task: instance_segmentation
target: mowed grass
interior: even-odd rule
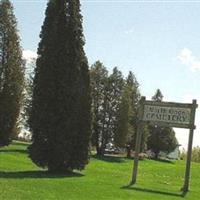
[[[139,166],[138,183],[134,186],[130,187],[126,187],[130,181],[132,169],[132,160],[122,158],[108,157],[98,158],[94,156],[91,159],[85,170],[70,175],[62,174],[52,175],[34,165],[28,157],[27,152],[27,144],[23,143],[15,142],[8,147],[0,149],[0,200],[62,200],[118,200],[175,200],[179,199],[198,200],[200,199],[200,164],[192,163],[191,175],[192,175],[190,191],[184,196],[179,189],[182,187],[185,168],[185,161],[178,161],[170,163],[154,161],[150,160],[140,161]]]

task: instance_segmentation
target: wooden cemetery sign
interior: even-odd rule
[[[195,111],[198,106],[195,99],[191,104],[179,103],[169,102],[165,102],[147,101],[143,96],[139,103],[137,130],[136,145],[135,149],[134,164],[131,184],[136,184],[139,155],[141,139],[144,124],[147,123],[153,125],[157,125],[161,127],[169,127],[186,128],[190,129],[188,146],[186,166],[184,184],[182,190],[187,193],[189,186],[190,170],[191,160],[192,148],[193,136],[193,132],[195,128],[194,122],[195,120]]]

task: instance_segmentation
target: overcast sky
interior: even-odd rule
[[[200,1],[152,1],[100,0],[82,0],[82,12],[84,23],[84,32],[86,40],[85,50],[90,64],[98,60],[102,61],[110,71],[116,65],[126,76],[129,70],[134,72],[140,84],[141,94],[149,99],[153,96],[157,88],[160,88],[164,96],[165,101],[185,102],[190,103],[194,98],[200,103],[200,7]],[[24,54],[27,58],[36,56],[37,47],[39,40],[39,35],[44,18],[44,14],[46,7],[46,0],[11,0],[14,6],[16,17],[18,21],[18,27],[21,38],[21,44],[24,50]],[[189,130],[181,129],[176,129],[177,137],[180,144],[187,148],[188,136]],[[194,138],[194,146],[200,145],[200,113],[197,109],[196,123],[197,127]]]

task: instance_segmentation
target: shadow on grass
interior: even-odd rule
[[[41,171],[37,170],[39,171],[16,171],[12,172],[0,171],[0,178],[9,179],[9,178],[14,179],[18,179],[35,178],[59,178],[76,177],[83,177],[84,175],[80,173],[76,172],[57,173],[51,173],[47,171]]]
[[[151,159],[157,162],[169,163],[170,164],[174,164],[176,163],[172,160],[164,159],[158,158],[160,159]]]
[[[99,155],[92,155],[91,157],[96,159],[99,160],[100,160],[113,163],[120,163],[125,162],[125,161],[124,157],[117,156],[111,155],[97,156]]]
[[[182,198],[186,196],[187,192],[181,192],[180,190],[180,193],[175,193],[162,191],[150,189],[145,188],[141,188],[128,185],[129,186],[124,186],[120,188],[122,189],[133,190],[141,192],[151,193],[156,194],[165,195],[169,196],[182,197]]]
[[[24,154],[28,153],[28,151],[23,149],[2,149],[1,151],[0,149],[0,153],[20,153]]]

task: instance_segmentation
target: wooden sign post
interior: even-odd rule
[[[191,163],[192,151],[193,135],[193,134],[195,127],[194,123],[195,119],[195,114],[197,106],[196,100],[193,100],[192,108],[191,119],[191,125],[189,135],[188,147],[187,156],[186,167],[184,183],[182,190],[185,192],[187,192],[189,188],[190,171]]]
[[[195,127],[194,123],[195,119],[195,113],[198,106],[196,100],[193,100],[192,104],[188,104],[169,102],[146,101],[143,96],[139,102],[138,117],[137,125],[138,123],[137,130],[136,143],[134,159],[134,163],[132,176],[131,185],[136,183],[137,177],[138,166],[140,147],[141,142],[141,138],[143,131],[143,127],[145,123],[162,127],[169,127],[186,128],[190,129],[188,146],[186,166],[185,177],[184,184],[182,190],[187,193],[189,187],[190,171],[192,151],[193,134]]]
[[[144,110],[143,111],[144,107],[143,105],[145,101],[145,97],[143,97],[140,99],[138,111],[137,123],[137,127],[136,142],[135,149],[134,160],[134,164],[132,176],[132,180],[130,184],[131,184],[131,185],[136,183],[138,167],[139,158],[139,154],[140,150],[141,140],[143,129],[143,125],[142,118]]]

